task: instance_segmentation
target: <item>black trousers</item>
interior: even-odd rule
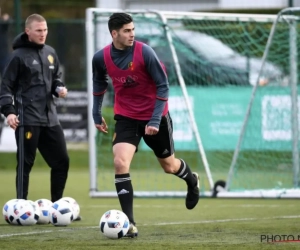
[[[23,193],[22,198],[27,200],[29,185],[29,176],[36,157],[36,151],[38,149],[45,161],[51,169],[51,175],[50,179],[51,187],[50,186],[51,194],[51,200],[54,202],[62,198],[68,174],[69,166],[69,157],[67,151],[66,144],[63,131],[60,125],[51,127],[31,126],[24,126],[24,134],[20,135],[18,127],[15,133],[17,146],[17,165],[16,188],[18,187],[18,169],[20,165],[20,161],[23,157]],[[24,153],[22,158],[19,154],[22,150]],[[21,141],[20,136],[24,136]]]
[[[5,125],[4,122],[5,120],[4,115],[3,117],[0,113],[0,145],[1,143],[2,131]]]

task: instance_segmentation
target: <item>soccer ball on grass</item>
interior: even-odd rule
[[[63,200],[64,200],[70,203],[72,208],[73,214],[73,220],[77,219],[78,215],[79,217],[80,211],[80,207],[76,200],[74,198],[70,197],[64,197],[60,199]]]
[[[52,205],[53,204],[50,200],[46,199],[43,198],[35,201],[38,205],[40,209],[40,215],[37,224],[48,224],[50,223],[49,214],[49,209]]]
[[[20,200],[22,201],[18,201],[14,206],[14,209],[13,214],[17,215],[16,219],[15,220],[18,225],[20,225],[27,226],[36,224],[39,216],[39,210],[36,209],[34,203],[33,205],[33,201],[27,200]]]
[[[64,200],[59,200],[55,202],[54,202],[50,208],[49,209],[49,217],[50,223],[54,225],[55,226],[65,226],[70,225],[73,219],[73,214],[72,207],[70,203]]]
[[[14,213],[15,204],[16,205],[18,201],[23,201],[23,199],[12,199],[8,201],[4,204],[2,211],[3,217],[5,221],[9,224],[17,224],[16,220],[17,216],[18,215]]]
[[[129,220],[125,213],[121,211],[117,210],[110,210],[106,212],[105,212],[101,218],[99,223],[100,231],[107,237],[113,239],[117,239],[121,238],[126,235],[129,229],[130,225]]]

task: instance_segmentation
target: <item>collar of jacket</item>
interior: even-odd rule
[[[17,36],[15,38],[13,42],[13,46],[12,46],[14,50],[18,48],[31,48],[42,49],[44,46],[44,44],[39,44],[32,42],[28,40],[28,36],[24,31]]]

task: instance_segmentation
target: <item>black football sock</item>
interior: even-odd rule
[[[130,222],[134,224],[135,224],[133,214],[133,189],[131,181],[130,174],[128,173],[126,174],[115,175],[115,184],[117,193],[122,210],[127,216]]]
[[[193,174],[192,174],[191,170],[184,160],[180,159],[181,163],[180,167],[177,173],[175,173],[176,176],[182,179],[184,179],[189,187],[195,187],[197,185],[197,181]]]

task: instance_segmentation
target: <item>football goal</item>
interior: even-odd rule
[[[298,127],[296,120],[297,116],[297,71],[297,15],[289,10],[288,17],[282,12],[277,15],[258,15],[193,12],[178,12],[139,10],[124,10],[133,16],[135,27],[135,39],[150,45],[166,67],[170,86],[169,108],[173,120],[175,155],[186,160],[193,170],[199,172],[201,180],[201,196],[228,197],[279,197],[285,197],[298,196],[296,177],[298,173],[296,160],[298,147],[296,139]],[[111,144],[114,124],[113,115],[114,94],[111,86],[106,93],[102,110],[109,127],[109,133],[104,135],[96,131],[92,117],[92,58],[95,52],[112,42],[107,26],[108,18],[112,13],[123,11],[116,9],[89,8],[86,13],[87,69],[87,79],[89,98],[89,145],[90,197],[115,196],[113,158]],[[142,141],[131,165],[131,173],[135,196],[152,197],[180,197],[186,195],[186,185],[179,179],[164,173],[154,155]],[[281,126],[286,130],[280,131]],[[289,126],[293,126],[292,133]]]
[[[225,192],[218,195],[261,197],[289,197],[293,198],[300,197],[299,182],[299,103],[298,97],[299,93],[298,85],[299,81],[298,68],[300,41],[298,34],[300,29],[300,8],[287,8],[279,12],[273,22],[263,55],[261,68],[258,76],[263,79],[269,69],[266,62],[271,61],[281,66],[286,75],[285,79],[279,84],[270,84],[266,82],[261,85],[259,77],[252,90],[246,113],[232,160],[227,178]],[[236,192],[227,192],[232,190]]]
[[[181,73],[180,67],[174,46],[164,17],[160,12],[138,11],[130,11],[129,13],[134,16],[136,29],[139,29],[139,40],[152,46],[152,42],[162,42],[161,49],[166,50],[165,52],[172,64],[170,77],[174,78],[174,86],[173,93],[169,100],[174,123],[175,146],[178,150],[178,157],[184,158],[188,164],[196,170],[200,170],[200,166],[207,177],[206,180],[211,190],[214,184],[194,115],[193,110],[193,100],[189,97],[185,83]],[[108,135],[99,134],[95,130],[91,115],[89,112],[89,139],[90,161],[90,176],[91,180],[90,193],[91,196],[116,196],[113,180],[114,173],[113,166],[113,158],[111,150],[111,143],[113,132],[113,91],[112,89],[106,93],[106,98],[104,102],[103,114],[111,129]],[[186,196],[186,187],[180,180],[168,175],[164,174],[157,161],[154,155],[142,141],[131,167],[131,171],[135,192],[135,196],[163,196]],[[91,110],[92,104],[92,85],[91,64],[93,55],[95,52],[111,42],[111,38],[107,26],[108,18],[113,12],[117,12],[122,10],[116,10],[94,9],[87,9],[87,49],[88,71],[89,110]],[[167,62],[163,61],[167,67],[168,72],[168,67]],[[153,41],[149,40],[153,37]]]

